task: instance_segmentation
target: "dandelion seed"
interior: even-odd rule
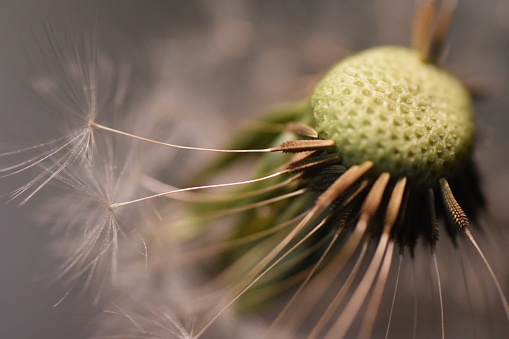
[[[138,145],[130,145],[115,134],[107,133],[97,134],[97,116],[106,115],[101,119],[106,121],[121,109],[123,114],[130,108],[125,97],[129,92],[129,69],[121,65],[113,66],[109,56],[97,46],[96,36],[73,36],[70,45],[61,45],[52,27],[46,26],[45,35],[50,52],[45,51],[43,42],[38,42],[38,47],[45,63],[41,66],[35,66],[37,74],[32,82],[36,91],[50,106],[51,112],[59,116],[58,127],[64,135],[48,142],[18,150],[4,153],[4,157],[18,158],[27,154],[27,159],[17,164],[0,170],[8,176],[27,171],[36,172],[35,178],[11,193],[12,199],[23,196],[22,204],[27,202],[50,182],[62,189],[55,197],[45,204],[41,217],[53,226],[53,232],[59,235],[54,250],[55,254],[63,259],[56,273],[51,273],[51,281],[62,281],[72,288],[79,283],[88,291],[95,281],[115,281],[118,271],[119,239],[136,232],[132,225],[136,219],[139,223],[150,219],[146,210],[150,205],[144,204],[142,209],[133,209],[120,213],[111,206],[116,201],[129,200],[142,191],[138,182],[142,175],[141,168],[148,174],[151,168],[144,163],[149,162],[154,153],[149,150],[144,150]],[[153,128],[150,123],[140,124],[140,118],[125,121],[123,125],[133,125],[141,130]],[[101,291],[99,287],[96,292],[98,299]]]
[[[419,3],[412,34],[413,49],[393,46],[372,48],[343,59],[322,78],[305,101],[262,118],[255,128],[241,132],[241,139],[230,148],[197,147],[171,142],[97,122],[94,84],[85,91],[86,105],[74,94],[67,96],[95,113],[77,114],[86,121],[77,131],[40,146],[51,150],[5,170],[10,174],[42,166],[45,172],[13,194],[17,196],[36,186],[27,199],[54,178],[89,197],[95,206],[83,215],[83,205],[62,220],[67,225],[81,224],[85,236],[67,245],[78,249],[64,262],[59,279],[69,275],[71,282],[88,272],[91,278],[108,252],[112,254],[107,268],[126,279],[125,285],[103,287],[111,294],[122,292],[109,315],[120,316],[121,321],[110,321],[99,331],[122,337],[164,337],[193,338],[224,335],[225,319],[237,318],[237,314],[270,313],[256,335],[319,338],[393,336],[399,323],[411,324],[410,332],[402,335],[417,337],[421,332],[443,338],[449,335],[448,308],[456,302],[463,309],[466,298],[469,306],[486,296],[496,299],[506,318],[495,330],[509,326],[509,306],[499,277],[476,240],[480,211],[485,207],[472,157],[475,134],[471,92],[442,66],[450,23],[456,4],[452,1]],[[97,163],[89,161],[79,169],[70,166],[80,159],[96,159],[99,152],[95,139],[99,134],[159,149],[223,153],[216,163],[202,169],[189,186],[179,187],[157,179],[136,166],[127,170],[136,175],[121,179],[97,171]],[[151,201],[165,202],[169,199],[169,214],[178,216],[156,228],[136,227],[144,242],[144,269],[131,269],[146,276],[138,279],[118,268],[119,234],[126,231],[116,215]],[[243,162],[249,155],[257,160],[253,177],[236,180],[207,182]],[[461,279],[449,271],[444,249],[458,250],[461,264]],[[125,292],[135,287],[168,298],[125,298]],[[192,277],[182,286],[168,288],[166,283],[183,271],[192,271]],[[468,297],[451,301],[457,283],[463,283]],[[462,242],[470,242],[476,260],[459,251]],[[481,262],[487,277],[477,279],[475,261]],[[473,318],[482,312],[467,306]],[[473,285],[486,291],[473,294]],[[127,244],[135,237],[125,236]],[[414,291],[408,303],[408,290]]]
[[[95,154],[93,163],[86,162],[79,168],[66,168],[54,179],[72,189],[48,207],[49,214],[45,218],[52,221],[54,232],[59,234],[58,244],[55,248],[55,252],[64,259],[53,279],[62,281],[67,284],[73,286],[80,278],[85,277],[83,288],[88,290],[94,278],[101,280],[108,275],[114,282],[118,274],[118,256],[120,239],[135,231],[132,226],[135,220],[148,222],[149,218],[144,210],[134,209],[125,213],[119,213],[111,207],[112,202],[123,197],[130,197],[140,190],[137,184],[140,175],[139,168],[132,167],[132,158],[136,152],[130,151],[123,160],[119,153],[114,154],[111,143],[98,142],[103,154]]]
[[[58,127],[63,131],[62,136],[41,144],[15,151],[3,153],[2,156],[14,156],[18,157],[23,154],[29,154],[27,160],[1,170],[7,176],[30,170],[43,170],[34,179],[11,193],[11,199],[16,198],[26,193],[26,197],[20,203],[25,203],[70,165],[90,158],[94,148],[94,134],[90,123],[94,122],[104,103],[100,101],[101,96],[97,92],[97,82],[102,80],[111,81],[108,66],[100,62],[101,57],[95,49],[96,43],[88,40],[79,45],[80,39],[71,40],[75,44],[69,49],[65,49],[58,43],[53,27],[45,26],[45,33],[46,41],[52,53],[46,52],[39,41],[39,49],[45,62],[44,66],[33,66],[38,74],[32,82],[34,91],[46,100],[54,114],[60,116]],[[34,156],[29,155],[34,152],[40,153]]]
[[[447,331],[445,289],[438,262],[437,246],[439,234],[446,230],[454,247],[460,234],[471,240],[470,220],[477,220],[478,211],[483,207],[471,155],[475,134],[470,95],[461,83],[440,68],[444,45],[454,6],[446,1],[437,13],[434,1],[428,1],[418,10],[414,30],[414,50],[396,47],[383,47],[368,50],[341,61],[317,86],[310,101],[284,123],[306,125],[313,114],[314,123],[306,128],[302,141],[278,143],[277,133],[262,145],[262,149],[307,153],[302,157],[290,159],[287,166],[299,176],[287,191],[306,187],[307,195],[286,200],[277,206],[278,216],[269,216],[256,209],[242,214],[222,246],[213,247],[221,254],[226,270],[207,282],[201,291],[222,291],[224,295],[204,319],[196,324],[196,337],[205,336],[225,311],[237,304],[240,309],[270,301],[279,291],[295,289],[293,296],[270,327],[269,333],[285,332],[312,337],[371,337],[379,319],[382,300],[390,275],[395,248],[399,247],[399,273],[407,247],[413,262],[418,241],[424,239],[431,251],[430,279],[435,281],[439,315],[437,321],[438,335],[445,338]],[[488,272],[508,321],[509,317],[506,298],[490,265],[472,241]],[[256,237],[295,218],[306,208],[306,216],[286,232],[268,239]],[[398,297],[394,288],[389,318],[385,319],[384,333],[388,336]],[[272,176],[261,171],[252,184],[261,184]],[[217,211],[234,209],[234,204],[217,204]],[[456,201],[454,190],[471,192]],[[420,306],[418,302],[410,319],[417,319]],[[267,169],[270,160],[262,157],[261,168]],[[254,201],[271,201],[273,193]],[[228,246],[238,240],[243,246],[238,249]],[[240,239],[258,239],[248,246]],[[414,320],[414,337],[421,325]],[[228,157],[222,164],[229,164],[236,158]],[[206,176],[219,167],[211,166]],[[247,185],[239,194],[250,191]],[[256,134],[246,138],[255,141]],[[461,205],[469,212],[469,220]],[[196,186],[190,190],[208,187]]]

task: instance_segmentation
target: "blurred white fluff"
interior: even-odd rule
[[[156,151],[128,138],[95,129],[92,124],[100,122],[137,133],[150,133],[156,130],[157,120],[149,117],[149,112],[139,113],[136,100],[141,91],[130,79],[132,67],[126,59],[104,49],[95,32],[88,34],[71,33],[67,36],[58,35],[51,26],[47,26],[43,36],[45,40],[37,41],[40,57],[34,57],[34,77],[31,83],[36,94],[47,106],[56,130],[61,136],[42,144],[9,154],[27,158],[19,165],[7,169],[12,174],[24,171],[35,173],[30,182],[13,192],[13,199],[23,194],[22,203],[27,201],[48,184],[53,185],[53,198],[47,200],[42,206],[40,219],[51,225],[55,238],[54,252],[62,261],[52,280],[62,280],[73,287],[79,280],[85,290],[92,289],[98,298],[105,280],[114,281],[118,272],[117,261],[120,237],[132,237],[137,225],[150,222],[148,215],[155,216],[148,203],[129,209],[113,209],[112,204],[136,198],[143,194],[139,182],[141,175],[151,172],[151,159],[155,158]],[[146,257],[141,244],[141,256]]]
[[[45,112],[50,114],[47,120],[52,121],[56,137],[40,144],[2,154],[18,161],[15,165],[1,169],[7,175],[28,171],[36,173],[33,179],[10,194],[12,199],[21,198],[23,204],[74,162],[91,161],[96,148],[94,131],[90,124],[101,118],[117,113],[126,108],[129,80],[129,69],[120,61],[112,60],[110,56],[100,49],[94,33],[87,35],[71,34],[64,39],[56,34],[52,26],[46,25],[40,41],[36,41],[38,47],[37,54],[31,56],[35,76],[31,80],[32,89],[45,108]]]

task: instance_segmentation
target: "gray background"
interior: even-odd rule
[[[0,5],[0,145],[5,148],[27,140],[45,140],[53,128],[52,122],[46,119],[40,106],[27,94],[26,84],[30,71],[27,54],[45,24],[51,23],[59,30],[68,28],[93,27],[95,23],[106,24],[114,36],[125,37],[131,49],[136,51],[135,64],[140,82],[149,84],[161,81],[150,67],[143,68],[143,64],[152,62],[152,46],[157,43],[164,44],[165,39],[184,37],[190,31],[200,31],[210,24],[211,1],[28,1],[2,0]],[[68,290],[60,285],[47,285],[44,279],[36,279],[49,270],[52,263],[47,249],[50,237],[46,227],[37,223],[34,210],[52,192],[49,190],[21,209],[3,197],[0,209],[0,338],[78,338],[90,335],[89,324],[95,311],[75,290],[57,307],[52,307]],[[496,90],[494,96],[478,108],[478,118],[481,128],[477,156],[480,160],[489,199],[498,223],[503,224],[509,220],[509,209],[505,207],[509,197],[509,157],[505,154],[509,146],[509,115],[507,111],[509,104],[509,7],[504,0],[476,1],[461,1],[452,34],[451,60],[458,62],[457,67],[473,77],[487,78]],[[276,1],[271,5],[252,1],[247,17],[255,23],[281,23],[304,30],[313,29],[337,37],[337,42],[355,50],[379,43],[391,43],[406,44],[411,10],[411,1],[317,1],[310,7],[311,1]],[[240,110],[251,113],[277,100],[270,95],[252,91],[262,97],[260,107],[252,106],[244,110],[249,101],[229,105],[223,104],[219,110],[226,116]],[[26,182],[27,178],[20,175],[1,179],[0,192],[4,193]],[[288,41],[286,48],[298,52],[301,43],[297,39]],[[207,95],[217,97],[229,95],[220,89]],[[230,86],[235,88],[238,78],[232,76]],[[228,8],[228,1],[223,1],[223,7]],[[318,6],[319,10],[313,11],[309,8]]]

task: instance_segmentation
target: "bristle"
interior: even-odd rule
[[[331,164],[337,163],[340,159],[337,154],[330,154],[324,153],[326,154],[313,154],[300,160],[295,161],[289,164],[288,169],[290,173],[304,173],[309,170],[324,167]]]
[[[199,186],[177,189],[148,196],[136,199],[129,201],[114,203],[110,204],[110,208],[113,209],[132,204],[140,203],[141,202],[156,198],[163,197],[184,192],[208,189],[215,188],[220,188],[234,186],[245,185],[266,180],[280,176],[290,171],[281,171],[267,176],[255,179],[237,182],[220,184]]]
[[[110,132],[121,135],[138,140],[158,145],[179,149],[201,151],[207,152],[230,153],[264,153],[276,151],[272,149],[254,149],[250,150],[244,149],[223,149],[207,148],[186,146],[163,142],[148,138],[140,136],[102,125],[95,122],[91,122],[89,127]]]
[[[400,253],[398,256],[399,259],[398,266],[394,288],[390,310],[389,317],[388,316],[387,326],[385,334],[385,339],[389,338],[390,330],[392,322],[397,293],[399,285],[399,283],[401,275],[401,268],[403,261],[403,257],[402,248],[400,248]]]
[[[447,181],[443,178],[439,180],[443,199],[446,209],[448,217],[455,223],[459,230],[465,229],[469,224],[469,220],[461,207],[456,200],[453,194]]]
[[[292,122],[287,124],[286,127],[287,130],[297,135],[313,139],[317,139],[319,135],[317,131],[313,128],[305,124]]]
[[[357,247],[364,236],[370,220],[377,210],[381,201],[387,184],[390,178],[390,174],[383,173],[376,181],[365,200],[361,209],[361,214],[356,226],[354,232],[342,249],[343,255],[345,258],[349,258]],[[310,334],[310,337],[318,337],[327,324],[339,305],[350,284],[353,280],[357,273],[357,268],[351,271],[352,272],[340,291],[329,305],[327,309],[322,316],[320,320],[315,326]],[[355,266],[358,267],[362,261],[362,257],[360,256]],[[368,238],[366,238],[364,247],[368,244]]]
[[[394,242],[390,241],[387,246],[378,276],[372,295],[368,303],[367,312],[364,318],[361,326],[361,330],[359,334],[359,338],[370,338],[372,334],[372,330],[379,308],[389,272],[390,266],[392,260],[394,247],[395,246]],[[407,181],[406,177],[399,180],[394,188],[387,206],[384,219],[384,228],[382,236],[388,237],[398,217],[402,203]]]
[[[435,200],[434,193],[432,189],[428,189],[427,191],[428,205],[427,205],[429,216],[429,224],[430,222],[429,231],[427,237],[427,239],[431,247],[435,247],[439,239],[439,229],[438,222],[435,205]]]
[[[416,0],[416,11],[414,15],[412,31],[412,47],[420,52],[422,57],[426,60],[429,54],[429,50],[430,38],[433,26],[433,22],[435,15],[436,0]]]
[[[287,141],[278,146],[271,149],[272,152],[281,151],[287,153],[294,153],[311,151],[327,149],[331,148],[335,146],[334,140],[290,140],[292,141]]]
[[[458,0],[446,0],[442,2],[438,12],[436,11],[437,4],[437,0],[417,0],[418,4],[414,20],[412,36],[412,46],[421,53],[424,60],[433,63],[438,63],[444,59],[445,41],[449,32],[452,18],[458,3]]]
[[[446,46],[446,42],[452,21],[452,17],[458,4],[458,0],[446,0],[442,2],[442,6],[439,11],[437,19],[436,27],[431,37],[430,45],[427,60],[434,63],[438,63],[444,59],[445,59]]]
[[[259,262],[245,277],[246,282],[241,283],[233,294],[233,298],[228,301],[225,306],[221,305],[219,310],[214,312],[212,319],[199,331],[198,336],[202,335],[225,310],[268,272],[295,249],[299,244],[310,236],[317,230],[319,226],[315,227],[311,232],[307,233],[299,243],[286,251],[275,261],[273,261],[276,256],[281,253],[300,232],[306,226],[328,207],[343,193],[372,168],[373,163],[367,162],[359,166],[353,166],[344,174],[326,191],[319,196],[314,206],[302,221]]]

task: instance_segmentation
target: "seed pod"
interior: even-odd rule
[[[360,164],[368,160],[373,161],[376,174],[388,172],[392,175],[409,177],[422,187],[432,185],[439,177],[448,176],[464,162],[472,148],[474,137],[473,111],[470,96],[464,86],[448,73],[434,65],[423,61],[416,51],[400,47],[380,47],[368,50],[343,60],[333,68],[317,86],[312,97],[313,114],[316,120],[316,128],[322,138],[334,140],[338,151],[342,156],[346,165]]]

